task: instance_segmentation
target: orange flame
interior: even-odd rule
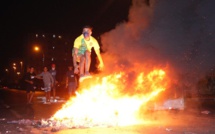
[[[96,76],[91,79],[84,81],[81,88],[76,93],[76,97],[70,99],[67,103],[63,105],[62,109],[56,112],[51,119],[61,121],[69,120],[70,126],[88,126],[86,127],[102,125],[109,126],[114,126],[116,125],[121,126],[137,124],[143,123],[144,120],[140,118],[139,113],[143,109],[143,105],[159,94],[160,92],[165,90],[166,83],[164,79],[166,75],[165,71],[161,70],[154,70],[146,75],[142,72],[135,78],[131,80],[125,72],[121,72],[102,77]]]

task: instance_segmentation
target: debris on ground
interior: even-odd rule
[[[203,114],[210,114],[210,111],[206,110],[200,112]]]
[[[166,128],[166,131],[172,131],[172,129],[170,128]]]
[[[0,121],[2,121],[7,120],[5,118],[1,118]]]
[[[35,128],[51,128],[50,132],[56,132],[63,129],[74,128],[83,128],[100,127],[109,127],[109,126],[102,124],[104,125],[93,124],[92,125],[90,121],[85,121],[85,123],[88,122],[87,124],[81,125],[81,123],[77,124],[79,123],[75,123],[71,120],[73,119],[56,120],[48,119],[37,120],[21,119],[22,120],[17,120],[7,121],[8,124],[16,124],[28,126],[31,126]],[[27,129],[22,128],[18,128],[18,131],[24,131]]]
[[[184,110],[185,107],[184,98],[178,98],[176,99],[171,99],[167,100],[162,104],[159,105],[157,104],[154,105],[154,110],[172,110],[170,109]]]

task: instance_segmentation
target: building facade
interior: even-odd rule
[[[37,74],[43,71],[43,67],[46,66],[50,69],[51,69],[51,64],[56,64],[56,67],[58,74],[59,79],[63,79],[64,75],[67,70],[67,66],[72,63],[72,56],[73,40],[75,39],[68,35],[67,36],[63,35],[46,33],[47,34],[29,34],[27,38],[27,45],[26,50],[27,48],[25,60],[26,62],[26,68],[32,66],[36,67],[35,68]]]

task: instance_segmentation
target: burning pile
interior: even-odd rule
[[[75,98],[71,98],[65,105],[50,118],[52,122],[51,126],[64,126],[68,128],[92,127],[99,126],[123,126],[144,123],[144,122],[140,115],[142,110],[144,110],[146,103],[157,96],[160,92],[165,90],[166,82],[165,78],[166,74],[164,70],[158,69],[159,70],[154,70],[145,75],[144,72],[139,73],[131,82],[131,74],[129,77],[128,73],[123,72],[119,72],[111,75],[100,77],[101,76],[96,76],[89,80],[85,80],[80,88],[76,93],[77,94]],[[47,123],[46,121],[41,123]]]

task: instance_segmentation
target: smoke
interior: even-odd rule
[[[114,67],[135,68],[137,63],[150,69],[155,66],[170,67],[176,75],[182,76],[190,83],[196,83],[197,80],[214,68],[215,62],[215,41],[213,37],[215,29],[214,25],[215,23],[215,17],[213,5],[215,4],[215,1],[207,0],[204,1],[200,0],[182,0],[178,1],[174,0],[133,0],[130,8],[127,22],[123,22],[119,24],[112,30],[102,35],[101,39],[103,46],[104,54],[103,56],[106,70],[112,71]]]

